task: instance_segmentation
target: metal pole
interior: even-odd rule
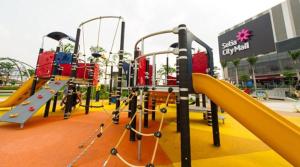
[[[111,97],[112,93],[112,89],[113,77],[113,66],[111,66],[110,73],[110,77],[109,90],[109,106],[111,104],[111,100],[112,96]],[[105,77],[107,77],[106,75]]]
[[[199,94],[194,95],[196,96],[195,100],[196,102],[196,106],[199,107],[200,105],[200,101]]]
[[[152,120],[155,120],[155,116],[156,102],[156,98],[153,94],[151,97],[153,98],[151,98],[152,100],[152,111],[153,109],[152,114]]]
[[[169,58],[167,55],[166,62],[166,77],[165,75],[166,79],[166,85],[168,85],[168,81],[169,67]],[[168,105],[167,104],[167,106],[168,106]]]
[[[130,64],[130,68],[129,79],[130,77],[129,82],[129,87],[130,85],[129,89],[130,90],[128,91],[133,90],[133,83],[134,71],[134,67],[133,69],[134,65],[134,61],[133,60]],[[130,112],[128,112],[128,117],[132,117],[132,103],[129,103],[129,107],[128,107]]]
[[[39,67],[38,61],[39,63],[39,57],[42,52],[43,54],[43,48],[40,48],[39,50],[39,54],[35,70],[35,74],[32,85],[30,95],[31,97],[35,92],[36,86],[38,79],[37,75],[37,71]]]
[[[142,145],[141,141],[142,137],[141,135],[137,135],[138,143],[138,160],[141,160],[142,154],[142,150],[141,152],[142,146]],[[142,109],[138,110],[140,111],[139,116],[139,132],[143,131],[142,130],[142,125],[143,111]],[[143,91],[141,88],[140,90],[139,105],[142,106],[143,96]]]
[[[57,53],[60,51],[60,47],[57,47],[56,50],[56,52],[55,52],[52,66],[52,70],[53,68],[50,80],[53,81],[54,81],[55,77],[56,74],[57,76],[57,69],[56,71],[57,65],[55,60],[56,54]],[[48,117],[49,113],[49,111],[51,103],[51,98],[47,101],[44,112],[44,117]]]
[[[220,145],[219,127],[218,124],[218,108],[216,104],[212,101],[211,102],[212,121],[212,126],[213,136],[213,140],[214,146],[215,146],[219,147]]]
[[[113,115],[113,123],[118,124],[119,122],[119,110],[118,110],[120,106],[121,89],[122,83],[122,71],[123,63],[124,45],[125,27],[125,23],[126,22],[122,21],[121,32],[121,36],[120,47],[119,56],[118,71],[117,88],[116,106],[116,110]]]
[[[206,108],[206,98],[205,94],[202,94],[202,107],[205,108]]]
[[[65,107],[64,118],[66,119],[70,113],[72,108],[73,99],[72,97],[76,92],[75,90],[74,92],[75,85],[74,80],[76,76],[77,68],[77,56],[79,48],[80,34],[81,31],[80,28],[77,29],[76,38],[74,50],[74,53],[72,55],[72,66],[71,79],[69,83],[68,84],[68,89],[67,102]]]
[[[214,145],[218,147],[220,146],[220,139],[219,132],[218,115],[218,108],[216,104],[211,100],[211,119],[212,123],[213,139]],[[209,59],[209,73],[213,78],[214,76],[214,69],[213,54],[211,49],[208,49],[207,52]]]
[[[153,59],[151,60],[153,60],[152,65],[153,66],[152,69],[152,87],[154,88],[156,85],[156,55],[153,55]]]
[[[178,93],[176,93],[176,120],[177,118],[176,123],[176,128],[177,132],[180,132],[180,97]],[[176,84],[179,85],[179,58],[177,55],[176,60]]]
[[[145,87],[144,94],[145,92],[144,107],[145,109],[149,109],[149,90],[148,92],[149,86],[148,88],[149,82],[149,59],[146,59],[146,64],[145,79]],[[148,111],[144,111],[144,127],[147,128],[148,128],[148,112],[150,111],[146,110]]]
[[[89,66],[91,66],[87,69],[88,73],[88,86],[86,96],[85,112],[85,114],[87,114],[89,113],[89,110],[91,98],[92,87],[94,75],[95,64],[91,59],[90,64]]]
[[[131,117],[136,114],[137,104],[137,96],[134,96],[131,101],[130,103],[131,105],[131,109],[130,107],[131,113]],[[136,135],[136,133],[134,131],[130,130],[130,141],[135,141]],[[131,123],[131,127],[135,129],[136,129],[136,117],[134,117],[133,121]],[[133,93],[137,93],[139,91],[134,88],[132,89]]]
[[[57,92],[54,96],[52,110],[52,112],[55,112],[56,111],[57,101],[59,93]]]
[[[181,143],[181,166],[186,167],[191,167],[191,162],[190,143],[190,136],[189,117],[188,94],[189,94],[188,90],[189,84],[188,75],[188,67],[187,60],[188,62],[187,47],[187,32],[186,25],[182,24],[183,25],[179,25],[178,29],[179,57],[179,84],[180,106],[180,121]]]

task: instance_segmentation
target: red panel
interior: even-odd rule
[[[167,77],[168,81],[167,79],[167,85],[176,85],[176,77],[168,76]]]
[[[138,77],[138,85],[145,85],[145,79],[146,63],[146,58],[141,58],[139,61]],[[152,85],[152,69],[153,69],[152,65],[149,65],[149,85]]]
[[[36,73],[37,77],[42,78],[47,78],[51,77],[52,72],[53,68],[53,61],[55,57],[55,52],[51,51],[48,51],[44,52],[39,55],[37,64],[38,64]]]
[[[78,78],[84,79],[88,79],[88,71],[87,69],[92,65],[88,63],[87,64],[83,63],[78,63],[77,75],[75,76]],[[94,69],[93,81],[93,85],[97,85],[99,77],[99,65],[97,64],[95,64]]]
[[[88,73],[87,66],[88,68],[91,64],[87,63],[89,64],[82,63],[78,63],[77,73],[76,74],[76,78],[87,79],[88,79]],[[60,66],[63,68],[62,72],[62,76],[70,76],[71,74],[71,64],[62,64]],[[97,64],[95,64],[94,70],[93,81],[93,85],[96,85],[98,83],[99,75],[99,65]]]
[[[96,86],[98,83],[100,71],[99,64],[95,64],[94,73],[93,81],[93,85]]]
[[[60,66],[62,69],[62,74],[60,75],[65,76],[70,76],[71,74],[71,66],[73,65],[69,64],[60,64]]]
[[[88,78],[88,74],[87,70],[88,68],[86,67],[90,65],[91,64],[79,63],[78,64],[78,65],[76,77],[78,78],[87,79]]]
[[[192,58],[192,69],[193,73],[207,73],[208,63],[208,59],[207,55],[203,52],[197,52],[199,53],[195,53]]]

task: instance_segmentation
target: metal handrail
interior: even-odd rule
[[[124,21],[124,18],[121,16],[98,16],[100,17],[96,17],[83,22],[79,25],[79,28],[83,26],[83,25],[93,21],[95,20],[106,19],[119,19],[123,21]]]

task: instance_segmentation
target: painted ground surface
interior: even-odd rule
[[[114,106],[106,106],[107,113],[100,109],[93,109],[89,115],[85,115],[82,108],[78,108],[72,114],[71,118],[67,120],[63,120],[62,112],[58,111],[50,114],[48,118],[42,118],[43,110],[26,123],[24,129],[19,129],[19,125],[16,124],[0,123],[0,166],[8,167],[13,166],[31,167],[38,166],[48,166],[54,167],[66,166],[85,148],[79,148],[99,126],[103,122],[106,128],[102,137],[96,139],[94,143],[90,148],[74,166],[101,166],[108,156],[111,148],[115,146],[129,120],[126,113],[121,114],[121,120],[119,125],[110,125],[111,120],[109,112],[113,110]],[[225,124],[220,123],[220,127],[221,147],[217,148],[212,145],[212,138],[211,127],[207,126],[200,113],[191,113],[191,132],[192,160],[193,166],[263,166],[292,166],[257,138],[230,116],[225,114]],[[176,115],[174,106],[170,106],[164,122],[163,134],[159,144],[157,155],[155,161],[155,166],[180,166],[180,136],[176,131]],[[155,141],[154,137],[143,137],[142,144],[142,161],[137,161],[137,142],[129,142],[128,132],[118,148],[119,153],[132,164],[145,166],[151,159]],[[150,128],[144,130],[145,133],[155,132],[158,128],[161,114],[157,112],[157,121],[150,121]],[[300,126],[300,114],[289,114],[281,113],[293,122]],[[108,166],[126,166],[117,157],[113,157],[108,161]],[[2,108],[0,115],[4,113]]]

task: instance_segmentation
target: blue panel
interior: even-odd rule
[[[55,61],[59,64],[71,64],[72,60],[72,54],[70,53],[58,52],[56,55]]]

